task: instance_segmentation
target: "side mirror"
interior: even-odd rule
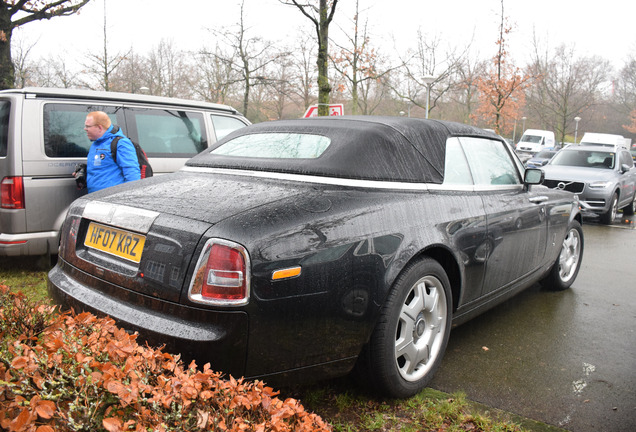
[[[524,179],[524,183],[527,185],[538,185],[543,183],[545,174],[542,169],[536,169],[530,168],[525,170]]]
[[[626,164],[622,164],[621,167],[621,173],[624,173],[630,170],[633,167],[631,167]]]

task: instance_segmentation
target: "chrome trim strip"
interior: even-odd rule
[[[95,221],[125,229],[146,234],[148,233],[153,222],[159,216],[158,212],[127,206],[96,201],[89,201],[84,209],[82,217]]]
[[[479,185],[475,186],[444,184],[422,183],[395,182],[368,180],[362,180],[306,175],[273,172],[217,168],[193,167],[186,166],[179,171],[200,173],[230,175],[293,181],[299,182],[323,184],[350,187],[357,187],[375,189],[386,189],[416,191],[443,191],[476,192],[507,190],[522,190],[523,184],[511,185]]]
[[[429,185],[422,183],[390,182],[385,181],[363,180],[338,178],[284,173],[271,172],[217,168],[191,167],[182,167],[180,171],[214,174],[221,174],[262,178],[310,183],[355,187],[382,189],[424,190],[429,190]]]

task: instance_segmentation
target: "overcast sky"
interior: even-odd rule
[[[624,64],[629,54],[636,56],[636,3],[632,0],[605,0],[600,2],[565,0],[504,0],[504,12],[513,28],[509,41],[511,57],[521,66],[525,64],[533,47],[533,33],[538,37],[544,49],[552,49],[563,43],[575,47],[578,56],[598,55],[610,61],[618,69]],[[495,55],[501,4],[500,0],[359,0],[362,20],[367,20],[373,45],[389,53],[396,42],[401,53],[416,38],[418,27],[425,34],[439,37],[445,45],[463,47],[472,41],[472,55],[485,59]],[[110,53],[125,52],[132,46],[137,53],[143,54],[156,47],[161,40],[172,41],[177,48],[196,50],[212,39],[207,29],[226,27],[238,23],[240,0],[106,0],[107,26]],[[91,47],[101,51],[103,43],[104,0],[92,0],[77,16],[65,17],[25,25],[14,37],[28,44],[35,44],[30,56],[43,57],[50,53],[64,55],[78,62]],[[282,5],[278,0],[245,0],[245,20],[251,37],[258,36],[282,43],[304,31],[307,36],[315,34],[311,23],[294,7]],[[340,0],[336,11],[335,24],[329,34],[337,38],[336,25],[349,32],[356,0]]]

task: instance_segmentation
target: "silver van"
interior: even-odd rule
[[[86,113],[98,110],[106,112],[130,139],[138,143],[146,153],[155,175],[177,171],[190,158],[234,130],[248,125],[249,121],[233,108],[225,105],[135,94],[47,88],[27,88],[0,91],[0,174],[1,184],[0,227],[0,256],[50,256],[58,253],[58,232],[70,203],[86,191],[79,191],[72,174],[77,164],[85,163],[90,143],[83,130]]]

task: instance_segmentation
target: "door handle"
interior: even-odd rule
[[[546,196],[534,196],[529,198],[529,201],[534,204],[540,204],[545,202],[548,201],[549,198]]]

